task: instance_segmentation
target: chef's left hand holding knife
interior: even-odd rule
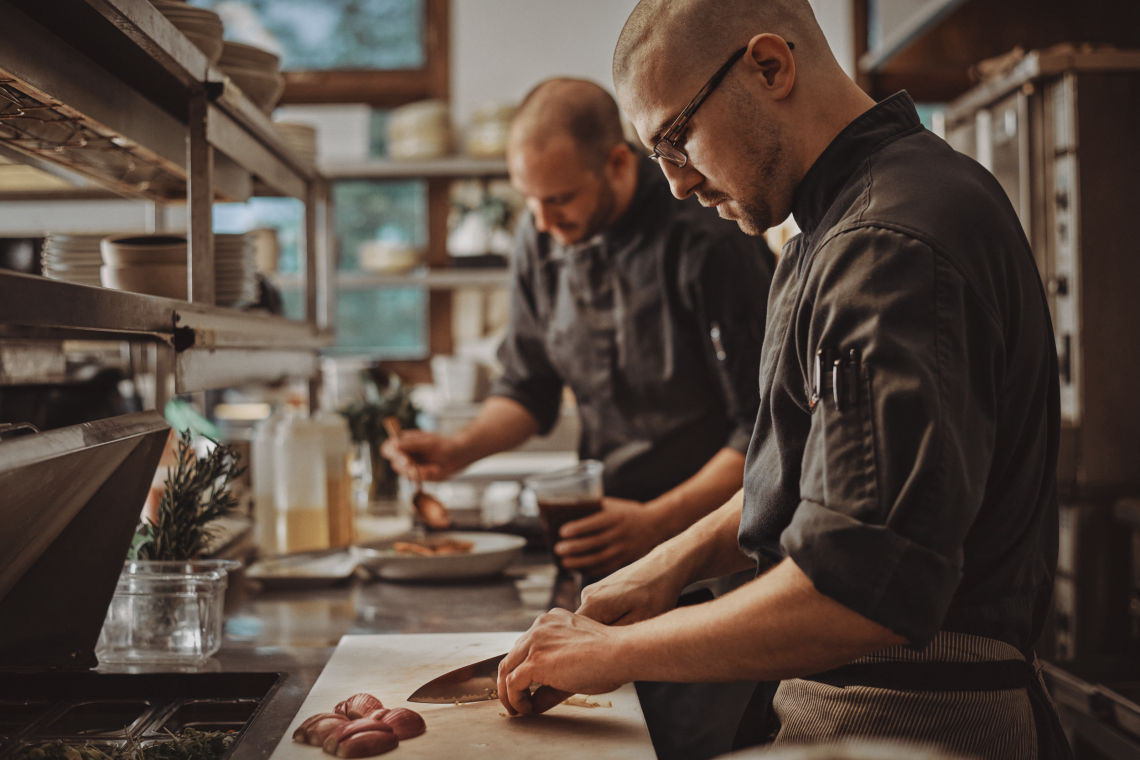
[[[625,671],[633,659],[625,654],[624,645],[633,632],[628,625],[655,617],[673,608],[682,589],[687,582],[683,564],[673,560],[661,546],[646,557],[583,589],[582,604],[575,614],[558,608],[538,617],[527,632],[522,635],[498,667],[498,692],[500,701],[512,715],[542,712],[558,703],[546,698],[550,692],[537,691],[533,702],[530,689],[532,684],[542,684],[567,693],[562,698],[574,693],[599,694],[609,692],[635,679],[635,673]]]
[[[604,625],[587,617],[561,609],[555,609],[539,617],[527,632],[522,635],[499,665],[498,678],[498,693],[500,701],[511,715],[541,713],[575,693],[599,694],[615,690],[631,678],[619,671],[620,663],[613,658],[615,637],[622,635],[620,629]],[[531,685],[541,685],[563,692],[556,694],[541,688],[531,693]]]

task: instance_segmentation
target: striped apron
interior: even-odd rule
[[[941,632],[921,651],[905,645],[890,647],[825,673],[782,681],[772,703],[781,724],[775,746],[819,742],[844,737],[904,740],[971,757],[999,760],[1031,760],[1072,757],[1035,663],[1032,667],[1017,648],[997,640],[963,633]]]

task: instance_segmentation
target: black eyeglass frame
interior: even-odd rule
[[[662,136],[656,141],[649,157],[656,161],[664,160],[679,168],[684,168],[688,162],[688,156],[684,149],[677,145],[693,115],[723,80],[737,61],[741,59],[748,50],[747,45],[733,52],[729,57],[682,110],[673,121]],[[786,40],[789,50],[794,50],[795,44]]]

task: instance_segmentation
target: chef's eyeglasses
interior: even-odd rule
[[[747,51],[748,47],[742,47],[731,54],[722,66],[718,69],[689,103],[684,108],[654,145],[650,158],[657,161],[664,160],[680,169],[688,164],[688,154],[677,144],[683,136],[689,122],[694,114],[708,97],[724,79],[732,67]],[[795,46],[793,42],[786,40],[789,50],[794,50]]]

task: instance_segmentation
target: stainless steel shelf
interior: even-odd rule
[[[177,392],[187,392],[259,380],[267,381],[286,376],[312,376],[317,370],[317,350],[332,343],[333,335],[311,324],[264,314],[201,305],[177,300],[82,285],[0,270],[0,339],[57,336],[114,339],[153,339],[173,350],[175,359],[174,374]]]
[[[507,268],[468,268],[419,270],[401,274],[391,274],[367,272],[338,272],[335,278],[337,290],[353,290],[404,287],[424,287],[430,290],[448,290],[466,288],[487,289],[505,287],[510,283]],[[276,274],[272,278],[275,285],[286,288],[300,287],[301,279],[295,275]]]
[[[149,336],[169,341],[176,349],[234,347],[252,348],[289,346],[296,348],[315,349],[328,344],[329,337],[312,324],[259,313],[203,305],[172,299],[73,283],[36,276],[0,270],[0,325],[4,330],[21,329],[34,331],[51,330],[89,333],[93,336]]]
[[[246,200],[252,192],[251,174],[282,194],[305,199],[307,185],[318,178],[315,170],[289,152],[266,115],[256,108],[222,72],[209,66],[206,57],[146,0],[57,0],[48,4],[23,0],[0,0],[0,84],[18,93],[34,108],[51,107],[43,113],[67,120],[68,129],[25,121],[25,129],[42,129],[6,141],[10,147],[40,159],[60,164],[100,183],[122,196],[164,200],[185,196],[189,173],[185,135],[190,117],[187,101],[199,96],[211,101],[206,117],[206,140],[220,152],[213,182],[218,200]],[[70,12],[85,14],[85,25],[55,23]],[[75,144],[74,134],[87,143],[101,142],[95,151]],[[248,176],[239,176],[229,168],[230,162],[240,167]],[[18,122],[8,119],[8,132]],[[90,28],[102,21],[106,28]]]
[[[376,179],[473,178],[507,176],[507,165],[505,159],[477,159],[464,156],[451,156],[437,159],[413,160],[371,160],[349,164],[329,163],[320,165],[320,173],[330,179]]]
[[[98,186],[119,195],[162,202],[185,201],[188,207],[188,302],[85,286],[14,273],[0,273],[0,341],[76,338],[129,341],[153,346],[157,405],[161,407],[169,377],[176,393],[286,377],[315,377],[319,349],[333,343],[327,282],[330,263],[327,185],[317,172],[287,149],[269,119],[147,0],[0,0],[0,140],[5,158],[19,160],[69,180],[88,195]],[[256,188],[298,198],[305,203],[305,322],[216,307],[211,216],[214,201],[248,199]]]

